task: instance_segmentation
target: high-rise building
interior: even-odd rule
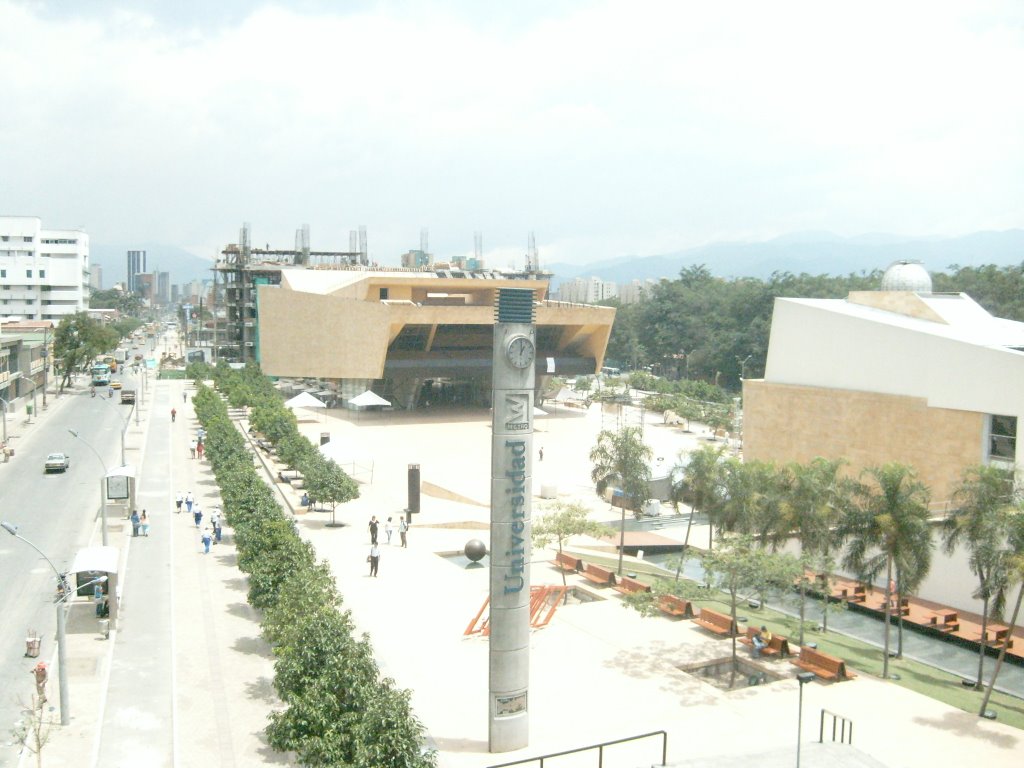
[[[47,230],[42,228],[40,217],[0,216],[0,317],[18,317],[30,320],[57,320],[88,308],[89,284],[89,235],[79,230]]]
[[[93,264],[90,268],[89,286],[92,291],[98,291],[103,289],[102,268],[100,264]]]
[[[151,306],[157,303],[156,299],[157,287],[157,273],[143,272],[135,274],[135,281],[136,285],[135,290]]]
[[[146,251],[142,250],[127,250],[126,285],[128,290],[137,292],[141,290],[137,282],[136,277],[138,274],[147,272],[146,259]]]
[[[156,272],[157,281],[156,298],[156,303],[165,306],[169,304],[171,299],[170,282],[170,276],[169,272]]]
[[[591,304],[596,304],[609,299],[616,298],[618,294],[618,288],[616,283],[609,281],[604,281],[597,277],[587,278],[577,278],[562,284],[559,288],[558,295],[560,300],[576,303]]]

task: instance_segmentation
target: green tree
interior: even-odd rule
[[[1007,635],[1000,650],[988,685],[979,709],[979,716],[984,716],[1017,624],[1024,595],[1024,505],[1019,496],[1015,502],[1016,514],[1010,519],[1009,532],[1006,550],[1006,564],[1009,585],[1018,585],[1018,592],[1009,624]]]
[[[532,531],[532,540],[535,547],[544,549],[553,542],[557,544],[557,550],[560,555],[563,551],[563,546],[574,536],[591,536],[597,538],[604,536],[608,531],[605,526],[588,519],[589,511],[581,504],[577,502],[569,503],[557,502],[552,505],[552,510],[533,522]],[[567,586],[566,573],[562,570],[563,586]]]
[[[276,601],[267,607],[262,622],[262,634],[272,646],[302,641],[294,635],[296,628],[304,617],[323,608],[339,608],[342,601],[335,584],[335,580],[328,563],[322,562],[306,568],[297,570],[286,577],[280,586]]]
[[[353,479],[332,460],[328,460],[320,455],[314,455],[301,467],[305,480],[304,487],[310,499],[331,506],[332,525],[336,525],[335,514],[337,505],[345,503],[359,497],[359,488]]]
[[[116,332],[106,327],[98,321],[90,319],[84,311],[61,319],[54,333],[54,363],[57,374],[61,377],[59,391],[70,385],[72,374],[77,370],[87,368],[94,357],[115,347],[119,340]]]
[[[677,464],[677,470],[681,469],[679,484],[680,497],[690,504],[694,513],[701,513],[708,518],[709,535],[708,550],[713,550],[713,524],[725,500],[724,491],[725,476],[724,472],[723,447],[703,446],[690,454],[685,464]],[[684,541],[684,552],[688,545],[693,515],[691,515]]]
[[[732,622],[737,622],[737,608],[742,592],[761,594],[774,590],[784,590],[789,588],[802,569],[798,559],[791,555],[774,553],[756,545],[751,536],[739,536],[731,539],[717,551],[704,553],[702,563],[711,585],[725,592],[728,597]],[[731,651],[734,677],[737,663],[737,641],[733,636]]]
[[[622,575],[625,525],[625,507],[630,506],[640,511],[649,498],[650,462],[652,451],[643,441],[641,429],[634,427],[624,427],[618,431],[603,430],[599,433],[597,442],[589,456],[592,465],[591,478],[595,483],[597,495],[602,497],[607,489],[621,489],[624,495],[620,531],[618,574]]]
[[[969,566],[979,582],[973,597],[982,601],[981,635],[985,637],[989,616],[1000,616],[1005,606],[1006,591],[1009,585],[1008,553],[1004,545],[1009,532],[1014,500],[1014,479],[1012,471],[993,465],[982,465],[967,469],[953,496],[954,507],[950,512],[944,524],[943,539],[946,551],[951,554],[963,543],[969,552]],[[976,689],[982,690],[986,648],[982,643],[979,655]]]
[[[881,572],[885,572],[885,589],[883,663],[883,679],[888,677],[893,577],[900,597],[916,588],[930,569],[932,546],[928,518],[929,492],[910,467],[897,463],[889,463],[879,467],[870,467],[864,471],[869,481],[861,488],[861,503],[852,507],[842,529],[849,542],[843,564],[865,581],[873,581]]]

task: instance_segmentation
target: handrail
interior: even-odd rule
[[[545,760],[595,749],[598,749],[598,768],[603,768],[603,759],[604,747],[660,735],[662,739],[662,749],[661,766],[665,766],[667,758],[667,732],[663,730],[651,732],[600,743],[592,745],[530,758],[489,766],[488,768],[507,768],[522,765],[539,761],[540,768],[545,765]]]
[[[820,716],[819,737],[819,743],[824,743],[825,725],[825,720],[826,714],[832,717],[832,742],[837,742],[837,723],[839,727],[839,735],[838,742],[852,745],[853,729],[853,724],[852,720],[838,714],[822,708]],[[849,728],[847,733],[847,724]]]

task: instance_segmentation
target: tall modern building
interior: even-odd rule
[[[57,320],[88,308],[90,271],[88,234],[79,230],[43,230],[40,217],[0,216],[0,317],[17,317],[29,320]]]
[[[89,280],[90,289],[93,291],[98,291],[103,289],[103,282],[102,267],[98,264],[92,264],[90,269]]]
[[[126,278],[126,286],[128,291],[140,291],[136,278],[138,274],[147,272],[146,259],[146,251],[142,250],[128,250],[127,255]]]
[[[169,304],[171,299],[170,288],[170,276],[169,272],[156,272],[157,284],[155,302],[160,305],[165,306]]]

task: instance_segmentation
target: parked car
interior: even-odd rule
[[[63,453],[49,453],[45,461],[44,470],[45,473],[56,472],[64,472],[70,467],[70,457]]]

